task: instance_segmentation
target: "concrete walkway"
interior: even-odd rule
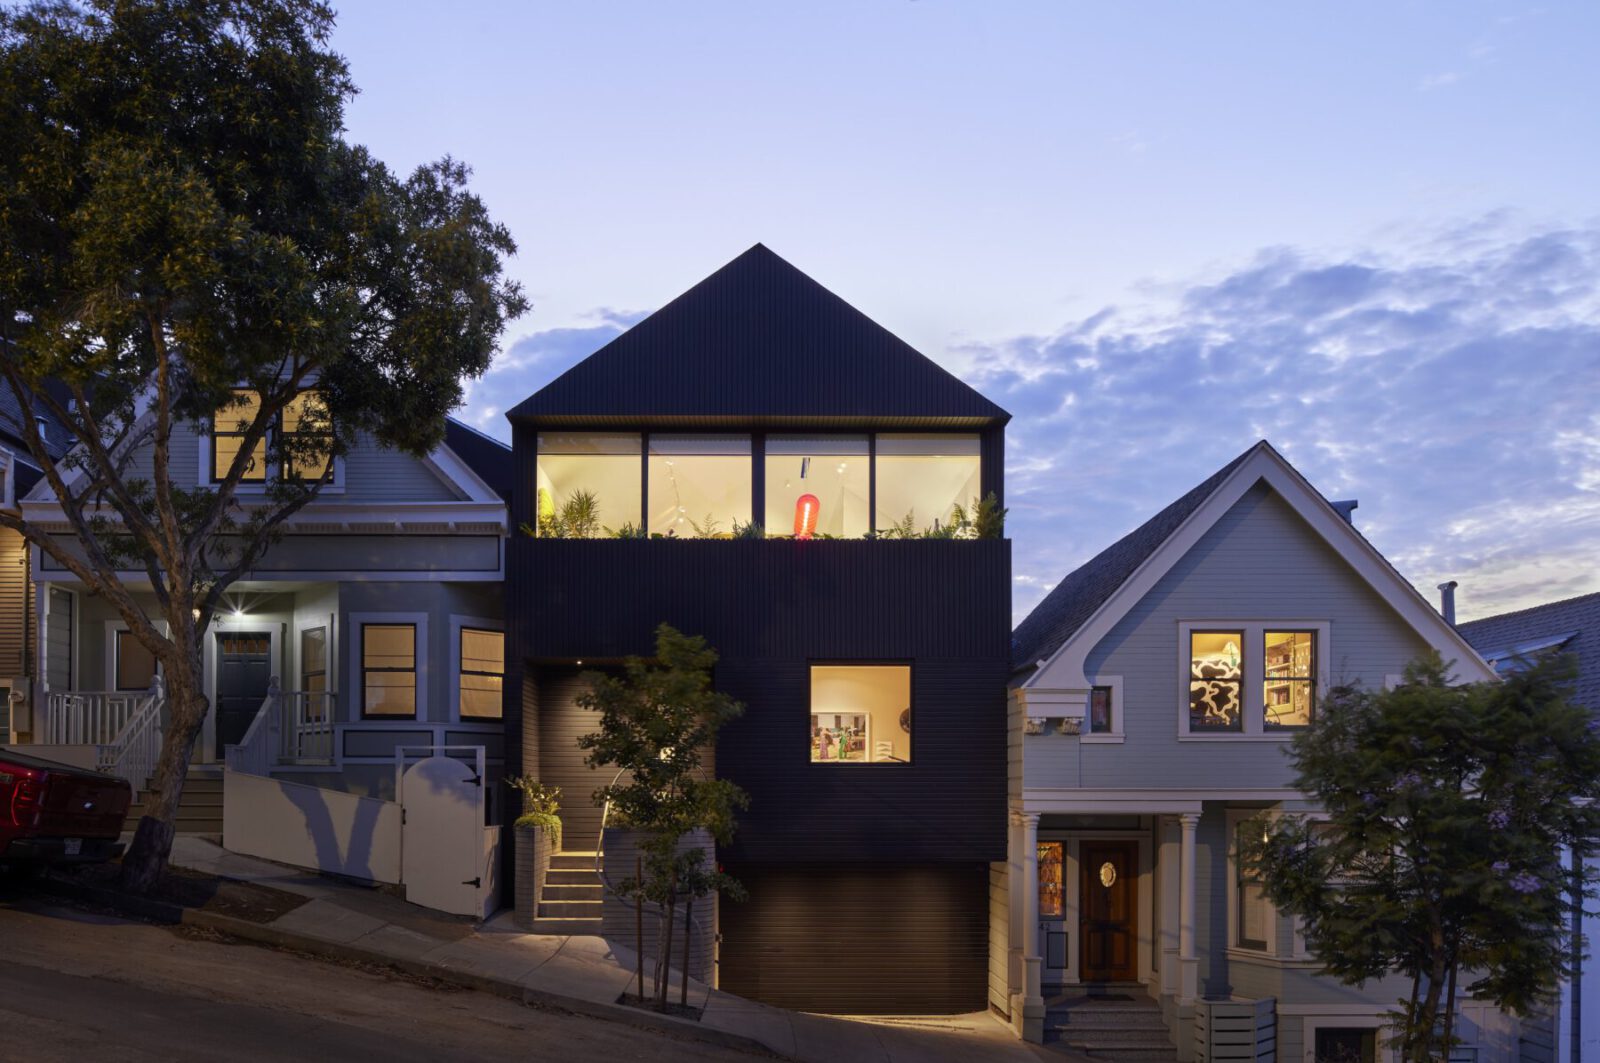
[[[349,885],[269,862],[232,853],[201,837],[178,836],[171,858],[175,865],[235,880],[253,882],[312,898],[307,903],[259,929],[261,939],[328,955],[394,963],[414,973],[435,975],[529,1001],[726,1044],[766,1050],[807,1063],[940,1063],[976,1060],[1035,1061],[1046,1057],[1036,1048],[1016,1041],[998,1020],[986,1013],[959,1016],[851,1019],[791,1012],[712,990],[690,980],[690,1004],[705,1005],[700,1023],[667,1017],[616,1003],[625,990],[632,990],[634,955],[597,937],[531,935],[515,929],[507,912],[482,925],[423,909],[378,890]]]

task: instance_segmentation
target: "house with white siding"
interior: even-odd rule
[[[1238,825],[1265,810],[1313,811],[1293,785],[1286,744],[1315,717],[1322,693],[1335,683],[1391,684],[1418,655],[1437,650],[1461,682],[1491,678],[1494,671],[1351,523],[1352,504],[1326,501],[1269,443],[1254,446],[1064,579],[1013,633],[1009,860],[993,868],[990,1005],[1029,1040],[1055,1039],[1102,1059],[1274,1058],[1298,1063],[1329,1059],[1374,1060],[1386,1054],[1376,1030],[1409,985],[1396,980],[1354,989],[1319,974],[1290,915],[1275,910],[1233,858]],[[1517,1058],[1517,1028],[1498,1011],[1467,1001],[1459,1030],[1479,1063]]]

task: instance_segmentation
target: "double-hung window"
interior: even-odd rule
[[[505,659],[503,632],[463,626],[460,630],[459,659],[459,714],[462,719],[500,719],[502,715],[502,694]]]
[[[234,389],[234,401],[214,414],[211,444],[211,479],[216,483],[226,479],[244,445],[244,436],[259,414],[261,405],[259,393],[248,389]],[[248,483],[262,483],[267,479],[266,442],[263,437],[249,453],[240,481]]]
[[[286,404],[281,413],[282,432],[280,446],[284,453],[283,474],[288,479],[298,478],[313,483],[320,480],[326,475],[331,463],[332,426],[326,406],[316,390],[307,390],[299,393]]]
[[[1192,733],[1235,732],[1243,730],[1244,657],[1245,636],[1243,630],[1194,630],[1189,633],[1189,728]]]
[[[365,717],[388,718],[414,718],[417,713],[416,624],[368,623],[361,626],[362,713]]]

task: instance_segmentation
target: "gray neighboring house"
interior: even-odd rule
[[[1600,592],[1459,624],[1457,629],[1497,671],[1506,672],[1518,667],[1521,662],[1554,653],[1571,653],[1577,661],[1578,675],[1570,697],[1600,717]],[[1593,954],[1600,939],[1600,913],[1590,912],[1579,921],[1581,936],[1591,954],[1575,968],[1575,976],[1564,989],[1555,1019],[1551,1049],[1556,1060],[1578,1063],[1584,1058],[1600,1061],[1600,958]],[[1590,866],[1598,861],[1591,855]]]
[[[231,586],[207,636],[203,656],[204,686],[212,706],[197,744],[178,824],[181,831],[223,833],[224,764],[264,777],[393,802],[396,786],[396,752],[399,747],[482,746],[486,762],[484,800],[493,807],[500,799],[503,750],[501,679],[504,668],[502,601],[510,457],[508,447],[454,420],[442,445],[420,458],[361,441],[335,461],[330,484],[288,523],[286,534],[247,576]],[[32,697],[11,712],[9,737],[47,755],[115,771],[142,788],[153,765],[165,708],[157,665],[109,604],[89,593],[72,574],[36,549],[29,552]],[[206,485],[237,448],[228,433],[201,433],[181,425],[174,430],[169,468],[180,486]],[[41,480],[18,503],[23,514],[71,537],[49,485]],[[278,472],[262,467],[255,482],[240,485],[242,503]],[[131,458],[135,469],[152,461],[148,446]],[[127,585],[149,587],[143,573],[127,572]],[[138,591],[154,610],[153,591]]]
[[[1258,443],[1063,580],[1015,631],[1011,699],[1010,860],[992,869],[991,1004],[1027,1040],[1056,1039],[1099,1058],[1374,1060],[1392,1056],[1377,1031],[1410,984],[1396,978],[1356,989],[1319,975],[1291,916],[1275,910],[1236,865],[1233,840],[1241,822],[1264,811],[1316,812],[1294,787],[1285,744],[1315,715],[1321,693],[1334,683],[1394,684],[1408,662],[1431,648],[1455,663],[1460,681],[1491,679],[1494,671],[1352,525],[1352,503],[1330,503],[1266,442]],[[1512,1017],[1469,1000],[1459,1028],[1477,1063],[1519,1059],[1521,1029]]]

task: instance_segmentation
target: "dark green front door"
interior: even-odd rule
[[[217,635],[218,660],[215,741],[215,753],[220,761],[226,746],[240,742],[266,698],[271,673],[270,652],[271,643],[269,633],[240,633],[230,632]]]

